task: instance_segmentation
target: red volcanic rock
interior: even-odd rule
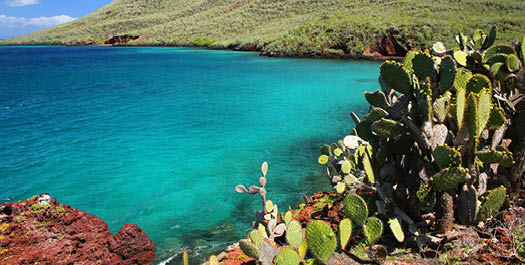
[[[41,194],[40,196],[16,203],[8,203],[0,205],[0,264],[117,264],[152,264],[155,257],[155,245],[137,225],[131,224],[125,224],[118,233],[112,236],[106,223],[97,217],[66,205],[61,205],[53,198],[46,194]]]
[[[410,46],[409,42],[409,37],[405,36],[401,34],[395,34],[389,33],[389,34],[378,37],[375,42],[371,43],[363,52],[364,56],[373,58],[378,59],[396,59],[403,58],[409,50]]]
[[[126,34],[122,35],[118,35],[113,37],[105,42],[105,44],[116,45],[129,42],[129,41],[138,39],[141,37],[138,35],[129,34]]]

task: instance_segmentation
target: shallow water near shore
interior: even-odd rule
[[[257,53],[152,47],[0,47],[0,173],[0,203],[25,199],[36,194],[47,192],[60,202],[98,216],[108,223],[110,230],[115,233],[126,223],[137,223],[156,244],[158,262],[178,254],[184,249],[188,249],[194,263],[200,261],[208,254],[223,248],[245,236],[256,211],[261,205],[260,197],[234,192],[237,184],[251,185],[257,183],[262,161],[269,161],[267,195],[283,211],[300,203],[302,195],[328,188],[323,166],[316,163],[320,145],[332,142],[348,134],[353,126],[349,113],[353,110],[362,116],[368,111],[362,92],[378,89],[379,62],[294,59],[258,57]]]

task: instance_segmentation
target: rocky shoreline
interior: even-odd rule
[[[59,204],[57,200],[44,193],[39,196],[35,196],[24,201],[0,204],[0,264],[10,265],[21,264],[153,264],[156,249],[151,239],[135,224],[125,224],[116,235],[111,235],[107,224],[98,217],[68,206]]]
[[[401,60],[406,54],[410,50],[414,48],[412,37],[394,31],[387,34],[379,36],[365,48],[361,54],[356,54],[350,53],[346,44],[341,43],[326,51],[320,52],[298,52],[293,50],[289,51],[271,51],[265,49],[265,44],[254,43],[245,45],[237,45],[221,46],[212,44],[206,45],[178,44],[173,45],[169,44],[145,44],[140,41],[145,39],[143,36],[132,34],[116,35],[102,43],[98,43],[94,41],[84,42],[77,42],[61,44],[48,44],[44,43],[32,44],[5,44],[5,46],[17,46],[21,45],[28,46],[37,46],[41,45],[48,46],[90,46],[113,47],[178,47],[202,49],[259,52],[260,56],[270,57],[291,58],[326,59],[341,59],[364,60],[376,61],[395,60]]]

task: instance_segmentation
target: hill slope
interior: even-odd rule
[[[181,45],[212,46],[216,48],[248,47],[262,49],[266,51],[278,51],[284,54],[303,53],[342,53],[356,55],[362,54],[364,48],[392,27],[411,37],[414,46],[428,46],[438,39],[450,39],[460,29],[469,33],[475,28],[487,29],[492,25],[497,25],[500,33],[497,39],[508,41],[520,39],[525,22],[525,1],[519,0],[259,0],[192,0],[116,0],[109,4],[80,19],[30,34],[5,41],[6,44],[68,44],[80,42],[88,42],[103,43],[115,35],[130,34],[138,34],[143,37],[128,44],[139,45]]]

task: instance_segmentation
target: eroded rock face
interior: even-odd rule
[[[136,40],[140,38],[140,36],[139,35],[125,34],[123,35],[118,35],[113,37],[105,42],[105,44],[116,45],[117,45],[128,42],[132,40]]]
[[[410,42],[408,37],[403,35],[398,32],[391,32],[386,35],[380,36],[363,51],[363,55],[369,57],[380,59],[402,58],[406,55],[408,51],[411,47]]]
[[[66,205],[61,205],[47,194],[42,195],[16,203],[8,203],[0,205],[0,264],[117,264],[152,264],[155,257],[155,247],[153,243],[141,229],[135,224],[125,224],[118,233],[112,236],[106,223],[97,217]]]

